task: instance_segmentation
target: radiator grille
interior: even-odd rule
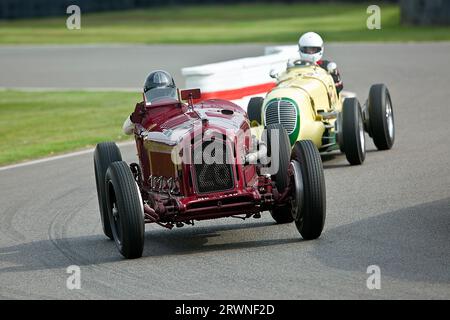
[[[294,132],[298,124],[297,123],[298,116],[297,111],[297,107],[292,101],[286,100],[280,99],[282,100],[274,100],[268,103],[265,110],[265,115],[266,125],[277,124],[282,124],[290,136]]]
[[[204,152],[207,147],[211,142],[209,141],[202,144],[202,150],[197,149],[194,153],[194,165],[196,180],[196,185],[198,193],[207,193],[225,191],[233,189],[234,183],[232,165],[226,163],[226,145],[222,143],[221,155],[219,154],[217,158],[217,161],[205,163],[206,157],[210,156],[213,158],[217,157],[215,153],[218,148],[214,148],[212,152]],[[203,153],[204,158],[202,156]]]

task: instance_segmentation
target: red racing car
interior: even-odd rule
[[[99,143],[94,152],[95,176],[102,224],[105,235],[114,240],[121,254],[126,258],[137,258],[143,255],[145,223],[154,223],[169,229],[187,224],[193,226],[195,221],[225,217],[258,218],[267,210],[277,223],[294,222],[303,238],[309,240],[318,238],[323,230],[326,213],[326,199],[323,169],[321,159],[317,149],[311,141],[298,141],[291,150],[288,134],[281,125],[272,125],[267,127],[260,142],[251,133],[250,125],[246,112],[234,103],[223,100],[207,100],[199,102],[201,97],[200,89],[180,91],[177,99],[168,97],[149,104],[139,103],[131,118],[135,124],[134,133],[139,162],[128,164],[122,161],[121,153],[114,142]]]

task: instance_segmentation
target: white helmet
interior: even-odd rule
[[[319,34],[312,32],[308,32],[301,36],[298,43],[301,60],[307,62],[316,63],[322,59],[324,51],[324,44],[323,40]]]

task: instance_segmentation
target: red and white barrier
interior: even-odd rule
[[[246,110],[249,99],[255,96],[264,96],[275,84],[275,80],[270,77],[270,71],[274,69],[280,71],[285,69],[288,60],[298,58],[297,46],[275,46],[266,48],[264,56],[244,58],[199,66],[183,68],[182,73],[185,78],[187,88],[200,88],[202,91],[202,99],[211,99],[215,98],[220,99],[230,100],[238,104]]]

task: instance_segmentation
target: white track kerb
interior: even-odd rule
[[[269,76],[271,70],[281,71],[285,70],[288,60],[293,59],[298,59],[297,46],[275,46],[266,48],[263,56],[245,58],[216,63],[198,66],[183,68],[182,73],[186,81],[186,88],[200,88],[202,92],[202,98],[207,99],[211,99],[215,98],[220,99],[231,100],[246,110],[248,102],[252,96],[264,96],[275,84],[275,80]]]

